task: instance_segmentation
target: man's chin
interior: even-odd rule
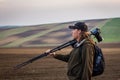
[[[77,39],[75,38],[73,37],[73,39]]]

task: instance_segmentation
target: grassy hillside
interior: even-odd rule
[[[106,23],[105,24],[101,29],[102,31],[102,36],[104,37],[104,41],[102,42],[120,42],[120,18],[113,18],[115,19],[111,19]]]
[[[30,47],[53,46],[58,45],[62,43],[66,42],[72,38],[71,36],[71,32],[68,28],[68,26],[78,21],[73,21],[71,22],[58,23],[48,24],[38,25],[32,26],[28,26],[14,27],[10,28],[4,27],[4,29],[2,28],[0,28],[0,47]],[[120,23],[120,18],[115,18],[111,19],[99,19],[89,20],[85,20],[86,24],[89,26],[89,30],[97,26],[98,27],[100,27],[102,32],[102,36],[103,36],[105,40],[102,42],[120,42],[120,37],[119,32],[120,26],[119,21]]]

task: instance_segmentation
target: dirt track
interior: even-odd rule
[[[67,63],[57,60],[49,56],[41,59],[42,60],[38,60],[33,63],[26,66],[21,69],[17,70],[13,70],[13,66],[14,66],[31,58],[39,54],[32,54],[33,53],[36,51],[38,53],[41,51],[41,52],[46,49],[44,49],[34,50],[36,49],[26,50],[24,49],[20,52],[22,53],[21,55],[18,49],[15,50],[14,48],[13,52],[14,54],[11,54],[10,50],[6,51],[6,52],[6,54],[1,52],[5,52],[5,51],[1,51],[4,49],[0,49],[0,80],[68,80],[66,75],[67,69]],[[119,46],[117,47],[102,48],[105,56],[106,66],[105,72],[100,76],[96,77],[95,76],[93,80],[120,80],[120,48]],[[65,53],[63,52],[68,51],[71,49],[65,49],[65,50],[59,52],[61,53]],[[25,54],[23,54],[27,52],[31,54]],[[16,53],[16,55],[14,52],[17,52],[17,50],[19,54]]]

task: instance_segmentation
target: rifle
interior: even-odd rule
[[[44,52],[44,53],[37,56],[27,61],[17,65],[17,66],[14,67],[14,69],[18,69],[30,63],[31,63],[36,60],[46,56],[51,53],[55,52],[64,48],[71,45],[76,43],[77,42],[74,38],[74,40],[72,40],[61,45],[53,49],[48,52]]]
[[[62,49],[71,45],[71,46],[77,42],[74,38],[73,40],[67,42],[59,46],[52,49],[48,52],[44,52],[44,53],[37,56],[29,60],[17,65],[17,66],[14,67],[15,70],[20,68],[30,63],[31,63],[36,60],[46,56],[50,54],[51,53],[55,52]],[[95,37],[98,41],[98,42],[102,41],[102,38],[100,34],[100,29],[97,28],[93,29],[91,32],[90,30],[90,34],[95,36]]]

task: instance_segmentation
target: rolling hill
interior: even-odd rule
[[[5,27],[0,27],[0,48],[19,47],[34,47],[53,46],[58,45],[62,43],[66,42],[72,39],[71,36],[71,31],[72,30],[68,29],[68,26],[73,24],[74,23],[78,21],[72,21],[70,22],[59,23],[47,24],[37,25],[25,26],[21,26],[17,27],[13,26],[12,28],[12,26],[8,27],[9,26]],[[84,20],[89,27],[89,30],[95,27],[97,27],[101,28],[102,33],[102,37],[103,36],[105,40],[102,42],[120,42],[120,38],[119,33],[120,26],[119,21],[120,23],[120,18],[111,18],[109,19],[100,19],[88,20]]]

